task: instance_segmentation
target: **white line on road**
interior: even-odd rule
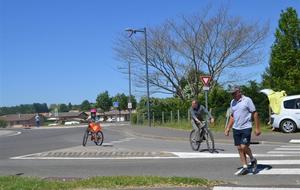
[[[7,135],[8,137],[15,136],[22,134],[22,132],[15,132],[17,133]]]
[[[164,152],[166,153],[170,153],[174,155],[175,156],[170,156],[146,157],[48,157],[42,156],[42,153],[33,154],[21,156],[13,157],[10,159],[61,159],[66,160],[71,159],[69,160],[80,159],[84,159],[82,160],[89,159],[96,159],[103,160],[103,159],[107,160],[112,159],[112,160],[121,159],[127,160],[128,159],[179,159],[198,158],[228,158],[239,157],[239,155],[237,154],[225,154],[213,153],[215,154],[209,153],[202,153],[196,152],[198,153],[190,152]]]
[[[258,175],[300,175],[300,168],[278,168],[274,169],[266,170],[259,171]]]
[[[280,150],[281,151],[300,151],[300,148],[288,147],[281,147],[273,149],[278,151]]]
[[[173,154],[181,158],[233,158],[238,157],[240,156],[236,153],[230,153],[226,154],[218,153],[208,153],[192,152],[170,152]]]
[[[287,145],[279,146],[282,148],[300,148],[300,144],[298,145],[292,144],[294,145]]]
[[[291,142],[289,143],[300,143],[300,139],[293,139],[289,141]]]
[[[271,165],[300,165],[300,160],[258,160],[258,164]]]
[[[121,139],[117,141],[112,141],[109,143],[115,144],[127,142],[135,139],[136,138],[123,138],[125,139]]]
[[[9,159],[14,159],[31,160],[143,160],[160,159],[179,159],[179,157],[25,157],[22,156],[18,157],[13,157]]]
[[[33,154],[14,157],[11,157],[11,159],[56,159],[61,160],[59,159],[69,160],[67,159],[72,160],[76,159],[77,160],[81,159],[83,160],[90,159],[95,160],[93,159],[106,160],[113,160],[120,159],[118,160],[125,159],[123,160],[134,159],[136,160],[141,159],[184,159],[205,158],[237,158],[240,156],[236,153],[215,153],[187,152],[172,152],[162,151],[172,155],[168,156],[164,156],[150,157],[145,156],[141,157],[113,157],[115,156],[107,157],[78,157],[58,157],[60,156],[54,157],[50,157],[42,156],[46,154],[44,153],[39,153]],[[259,157],[285,157],[288,155],[282,155],[258,154],[254,154],[254,156]]]
[[[284,188],[268,187],[233,187],[221,186],[217,186],[212,189],[214,190],[299,190],[299,188]]]
[[[9,130],[0,130],[0,138],[1,136],[5,137],[9,137],[18,135],[22,134],[22,132]]]
[[[239,154],[237,153],[212,153],[190,152],[169,152],[176,155],[181,158],[239,158]],[[286,157],[287,155],[282,152],[281,153],[283,154],[254,154],[255,157]]]
[[[272,154],[293,154],[298,156],[299,154],[300,156],[300,150],[299,152],[295,151],[270,151],[267,153]]]

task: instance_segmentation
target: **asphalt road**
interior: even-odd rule
[[[230,137],[224,137],[223,134],[214,133],[216,140],[216,152],[212,154],[207,152],[204,146],[200,153],[191,150],[188,140],[188,132],[159,128],[131,127],[124,125],[113,124],[104,128],[104,146],[97,146],[90,142],[85,148],[81,146],[84,127],[52,129],[28,129],[0,130],[0,175],[17,175],[46,177],[75,177],[84,178],[92,176],[133,175],[183,176],[190,177],[200,177],[211,179],[220,180],[233,185],[248,186],[277,187],[295,187],[300,188],[300,144],[291,144],[290,139],[299,139],[299,134],[264,134],[260,137],[255,137],[252,141],[260,143],[251,145],[254,152],[258,157],[259,170],[258,174],[240,177],[233,175],[241,165],[237,153]]]

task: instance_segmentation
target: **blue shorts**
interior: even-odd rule
[[[249,129],[245,129],[239,130],[233,129],[233,134],[234,142],[235,146],[242,145],[240,144],[249,145],[251,140],[251,136],[252,128],[247,128]]]

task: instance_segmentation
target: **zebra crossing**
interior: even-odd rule
[[[269,154],[273,156],[279,155],[283,155],[289,159],[267,160],[258,160],[258,164],[262,166],[270,166],[272,167],[261,168],[261,170],[256,174],[261,175],[300,175],[300,139],[293,139],[291,140],[290,140],[288,145],[283,145],[272,150],[267,152],[267,154]]]

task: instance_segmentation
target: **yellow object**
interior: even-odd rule
[[[271,91],[269,95],[268,93],[268,97],[270,105],[270,106],[272,110],[275,114],[279,114],[281,109],[281,104],[285,96],[287,96],[286,92],[284,91],[277,92]]]

